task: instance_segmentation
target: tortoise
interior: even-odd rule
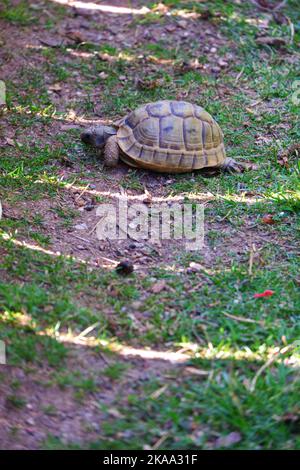
[[[234,171],[239,172],[243,171],[245,167],[231,158],[226,158],[222,132],[219,126],[209,113],[200,106],[183,101],[164,100],[142,105],[111,126],[103,125],[89,128],[81,134],[82,141],[95,147],[98,154],[104,153],[104,162],[106,166],[113,167],[117,165],[119,158],[132,167],[146,169],[166,173],[182,173],[211,167],[230,172]]]

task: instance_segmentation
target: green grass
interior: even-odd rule
[[[286,408],[293,409],[297,414],[297,394],[300,388],[293,384],[287,389],[288,380],[293,376],[286,368],[282,367],[272,373],[267,372],[266,377],[258,385],[254,395],[244,386],[251,369],[249,363],[230,361],[216,361],[213,367],[209,362],[206,367],[212,368],[213,381],[219,384],[207,386],[207,379],[181,380],[174,385],[170,383],[168,389],[158,398],[151,398],[149,391],[156,391],[164,384],[157,382],[147,383],[146,397],[142,404],[135,396],[130,398],[129,409],[126,410],[126,418],[118,421],[111,427],[107,427],[107,435],[113,437],[117,432],[121,437],[119,442],[99,441],[93,448],[108,448],[112,444],[114,449],[127,449],[139,447],[141,441],[149,444],[158,440],[163,436],[167,436],[162,448],[180,449],[184,448],[195,449],[202,448],[213,449],[217,444],[216,435],[225,436],[232,432],[239,433],[241,441],[231,446],[236,449],[271,448],[293,448],[293,443],[298,441],[296,427],[285,420]],[[236,372],[238,368],[244,366],[245,372],[241,375]],[[130,438],[126,438],[126,428],[131,430]],[[210,432],[212,424],[216,434]],[[259,441],[260,447],[252,444]],[[290,438],[295,434],[295,442]],[[203,361],[198,365],[203,368]],[[180,383],[180,393],[177,392]]]
[[[26,401],[18,396],[16,395],[8,395],[6,399],[8,405],[13,408],[20,409],[24,407],[26,403]]]
[[[35,12],[31,9],[28,9],[28,2],[24,1],[19,2],[16,6],[12,6],[10,0],[3,0],[3,4],[0,10],[0,18],[1,18],[9,22],[23,26],[28,26],[37,21],[36,15],[32,14]]]
[[[8,364],[22,369],[35,380],[36,371],[47,370],[41,385],[62,394],[71,393],[78,408],[92,401],[104,413],[99,436],[80,443],[67,443],[59,436],[49,435],[40,446],[46,448],[136,449],[157,446],[161,449],[205,449],[224,448],[224,438],[234,432],[239,436],[232,449],[299,449],[299,348],[294,347],[300,336],[299,276],[297,258],[300,208],[299,159],[291,155],[287,169],[277,162],[278,151],[300,141],[299,106],[292,102],[293,84],[299,77],[299,18],[296,1],[289,1],[284,10],[296,30],[291,44],[289,26],[270,20],[266,34],[287,39],[285,50],[259,46],[255,39],[262,32],[255,20],[266,16],[246,2],[197,2],[165,1],[173,14],[182,11],[203,13],[208,7],[212,16],[208,21],[227,39],[218,50],[219,58],[233,53],[228,68],[217,74],[203,69],[186,70],[183,65],[197,59],[204,66],[211,58],[196,41],[184,41],[179,48],[172,40],[140,40],[132,48],[104,40],[100,45],[88,42],[82,45],[23,49],[24,59],[36,66],[22,65],[7,80],[7,109],[2,112],[15,145],[0,146],[0,197],[5,211],[0,223],[0,339],[6,340]],[[73,258],[43,253],[43,249],[50,250],[57,233],[70,233],[81,213],[70,201],[67,182],[83,187],[94,181],[113,193],[122,188],[130,194],[143,194],[145,186],[153,195],[181,196],[195,204],[201,195],[205,196],[206,249],[201,253],[178,252],[164,267],[157,252],[151,253],[153,263],[150,268],[144,258],[145,277],[138,272],[121,278],[114,270],[92,267]],[[116,181],[113,171],[103,169],[101,162],[79,142],[79,129],[61,130],[60,125],[72,122],[72,116],[118,118],[142,103],[167,98],[190,100],[205,107],[218,121],[224,133],[228,156],[257,164],[258,170],[206,179],[202,174],[158,176],[158,193],[150,187],[147,172],[129,170]],[[51,12],[48,18],[37,18],[37,11],[24,0],[10,8],[0,8],[0,20],[26,33],[36,23],[50,34],[67,11],[58,5],[47,5]],[[165,352],[183,349],[188,352],[190,372],[185,373],[183,365],[166,372],[152,364],[151,373],[137,360],[119,356],[118,349],[122,346]],[[5,406],[22,414],[29,398],[22,388],[22,380],[5,378],[10,386]],[[152,12],[134,19],[130,27],[163,27],[170,20],[152,6]],[[92,325],[93,344],[71,345],[63,337],[76,338]],[[35,203],[48,201],[49,212],[56,222],[48,232],[46,225],[48,215]],[[45,415],[60,416],[54,403],[41,403]],[[253,295],[268,289],[275,291],[272,297],[256,299]],[[75,352],[78,358],[88,356],[92,361],[89,367],[73,360]],[[153,293],[153,284],[165,281],[166,288],[158,294]],[[260,369],[278,350],[283,352],[260,373]],[[51,86],[58,83],[62,86],[61,95],[50,94]],[[112,243],[116,260],[123,257],[122,249]],[[269,226],[262,221],[265,214],[271,214],[275,223]],[[188,269],[192,261],[203,267],[193,274]],[[109,359],[98,369],[93,364],[104,355]],[[96,202],[110,202],[110,197],[98,195]],[[93,27],[101,32],[106,26],[96,22]],[[251,271],[249,265],[253,243],[255,248]],[[95,256],[107,256],[98,246]],[[29,246],[16,244],[24,239]],[[102,398],[108,392],[109,404]],[[65,99],[65,89],[72,90]]]

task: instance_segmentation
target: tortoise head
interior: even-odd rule
[[[109,137],[116,134],[117,132],[116,128],[110,126],[106,126],[102,125],[103,126],[99,126],[91,127],[85,130],[81,135],[81,140],[85,143],[94,147],[98,149],[102,149],[104,146],[106,142]]]

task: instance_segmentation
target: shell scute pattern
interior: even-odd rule
[[[159,131],[159,120],[148,118],[141,121],[140,125],[136,126],[133,130],[133,134],[137,142],[142,142],[146,146],[151,147],[155,147],[159,145],[159,139],[158,141]]]
[[[171,114],[170,102],[166,101],[160,101],[146,105],[146,109],[149,115],[149,116],[158,118],[166,116]]]
[[[169,116],[163,117],[159,119],[159,149],[172,149],[180,151],[181,147],[182,137],[182,119],[175,116],[171,115]]]
[[[200,106],[181,101],[165,101],[147,104],[130,113],[122,122],[117,133],[118,140],[124,160],[134,166],[165,172],[183,172],[210,166],[214,166],[224,162],[225,154],[222,131],[212,117]]]

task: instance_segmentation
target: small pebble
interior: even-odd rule
[[[31,425],[29,426],[34,426],[35,425],[35,421],[31,418],[27,418],[26,420],[26,424]]]
[[[78,224],[74,226],[74,229],[77,230],[86,230],[88,228],[86,224],[84,223],[82,224]]]

